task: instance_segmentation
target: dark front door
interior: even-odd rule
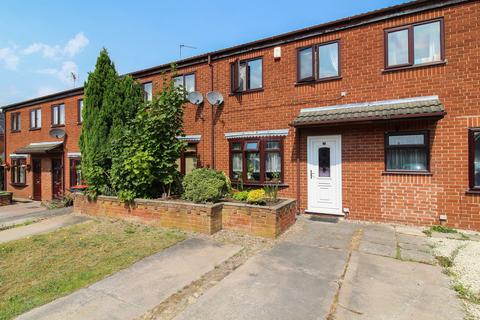
[[[53,198],[60,198],[62,195],[62,167],[62,163],[61,159],[52,159],[52,188]]]
[[[39,201],[41,201],[41,159],[32,159],[33,175],[33,199]]]

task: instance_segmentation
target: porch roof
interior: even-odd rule
[[[292,123],[292,126],[297,127],[346,123],[357,122],[368,122],[372,121],[402,119],[414,118],[435,117],[439,118],[443,117],[446,113],[443,105],[437,96],[429,96],[395,100],[390,100],[362,103],[340,105],[324,107],[302,109],[299,114]]]
[[[29,145],[20,148],[15,151],[16,154],[38,154],[55,153],[62,152],[62,148],[63,142],[38,142],[36,143],[30,143]]]

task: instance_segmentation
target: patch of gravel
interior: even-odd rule
[[[448,258],[452,261],[453,265],[447,269],[448,273],[452,276],[454,285],[459,285],[468,290],[468,294],[474,297],[480,297],[480,242],[442,238],[429,238],[429,243],[432,245],[435,256],[440,256]],[[464,298],[463,302],[468,315],[467,319],[480,319],[480,305],[468,298]]]

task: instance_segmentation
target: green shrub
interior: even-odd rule
[[[265,190],[261,189],[256,189],[248,192],[247,198],[247,202],[249,203],[256,204],[260,204],[265,203],[265,197],[266,195]]]
[[[238,191],[233,194],[232,198],[238,201],[247,201],[248,191]]]
[[[197,203],[212,202],[217,202],[227,194],[230,190],[230,185],[229,180],[224,173],[210,169],[202,168],[193,170],[193,171],[185,176],[182,183],[184,191],[183,198]]]
[[[457,233],[458,231],[452,228],[440,225],[435,225],[431,227],[431,231],[442,233]]]

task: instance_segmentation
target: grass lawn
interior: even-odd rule
[[[58,230],[48,234],[35,236],[11,242],[0,244],[0,319],[10,319],[33,308],[44,304],[95,282],[134,263],[139,260],[185,239],[185,235],[178,231],[171,231],[154,227],[120,221],[112,221],[100,219]]]

